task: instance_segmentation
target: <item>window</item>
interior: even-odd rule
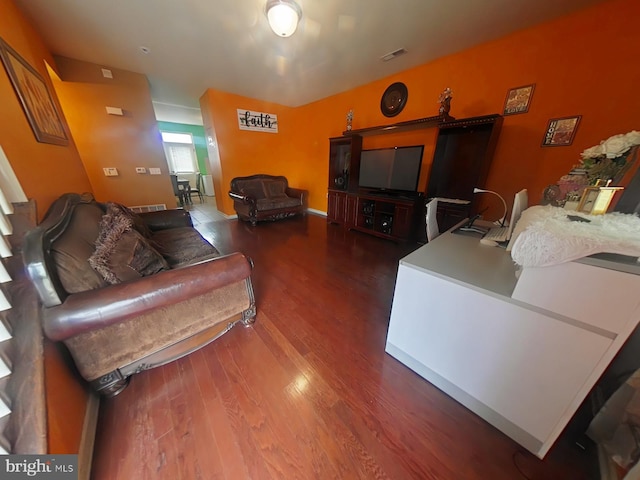
[[[187,133],[181,133],[161,132],[162,136],[165,153],[170,173],[195,173],[197,170],[197,160],[192,135]]]

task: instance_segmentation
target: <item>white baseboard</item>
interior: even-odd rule
[[[320,210],[309,208],[307,210],[308,214],[309,213],[317,215],[326,217],[328,213]]]

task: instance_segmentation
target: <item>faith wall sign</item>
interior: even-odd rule
[[[278,125],[277,116],[278,115],[241,109],[237,109],[239,129],[242,130],[257,131],[273,133],[278,133]]]

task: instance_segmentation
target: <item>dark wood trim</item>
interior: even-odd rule
[[[342,132],[344,136],[356,135],[365,136],[387,134],[425,128],[431,128],[439,126],[448,121],[454,120],[454,117],[447,115],[438,115],[436,116],[428,117],[385,125],[376,126]]]

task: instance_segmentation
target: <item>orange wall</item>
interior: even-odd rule
[[[95,197],[100,201],[115,201],[130,206],[164,203],[169,208],[175,208],[176,201],[168,174],[168,169],[152,104],[148,81],[145,75],[109,67],[114,79],[103,78],[101,70],[103,66],[62,57],[55,57],[60,79],[54,80],[54,85],[67,118],[85,168],[93,187]],[[124,111],[124,116],[108,115],[105,106],[118,107]],[[119,176],[105,177],[103,170],[106,166],[118,168]],[[163,175],[148,175],[148,168],[160,168]],[[147,174],[136,174],[135,167],[146,167]]]
[[[50,205],[60,194],[67,192],[83,192],[92,191],[89,181],[72,138],[65,124],[66,136],[71,138],[68,147],[37,142],[5,69],[0,66],[0,144],[5,152],[27,197],[32,198],[36,201],[39,220]],[[38,71],[50,88],[54,101],[58,102],[50,82],[45,62],[53,66],[55,62],[39,35],[11,0],[0,0],[0,36],[34,68]]]
[[[451,115],[461,118],[502,112],[508,89],[532,83],[536,85],[529,113],[506,116],[486,187],[500,192],[509,200],[522,187],[530,191],[530,202],[537,203],[544,187],[568,172],[579,160],[581,151],[612,135],[640,128],[637,117],[640,106],[640,96],[637,92],[638,68],[634,60],[640,36],[637,20],[640,16],[640,3],[636,0],[612,0],[545,24],[464,51],[307,105],[293,109],[209,90],[201,107],[212,110],[221,156],[222,177],[225,193],[231,178],[235,175],[277,171],[295,179],[291,185],[310,189],[309,207],[326,212],[326,199],[328,160],[328,138],[340,135],[345,128],[347,111],[354,109],[353,129],[357,129],[436,115],[438,94],[447,86],[454,92]],[[425,158],[419,187],[425,189],[436,133],[433,128],[399,136],[384,135],[365,139],[364,148],[425,143]],[[583,115],[572,145],[565,147],[540,147],[549,118]],[[276,135],[238,131],[235,108],[245,108],[279,114],[280,133]],[[379,108],[380,98],[387,86],[396,81],[405,82],[409,92],[407,105],[401,113],[392,119],[382,116]],[[226,200],[221,207],[226,214],[234,213]]]

